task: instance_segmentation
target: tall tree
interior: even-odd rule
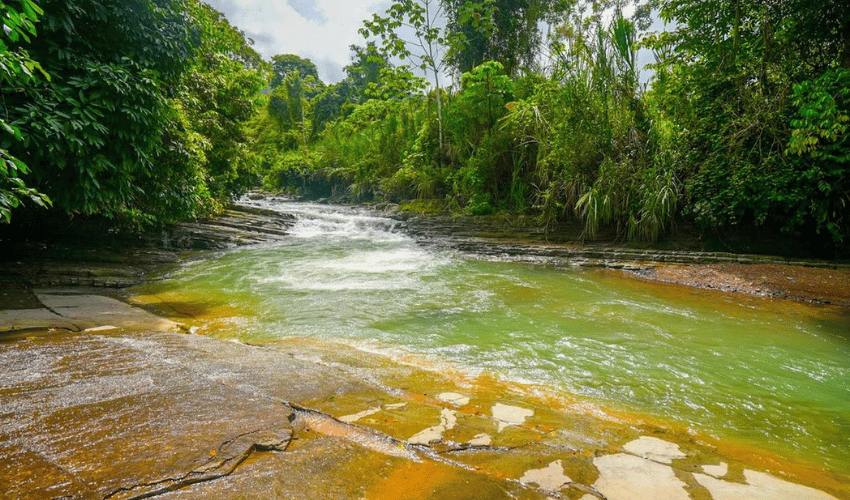
[[[437,0],[395,0],[382,17],[375,13],[372,20],[366,20],[360,32],[365,38],[380,37],[382,49],[387,53],[400,58],[413,60],[426,75],[430,72],[436,93],[439,145],[441,153],[444,146],[443,131],[442,89],[440,77],[449,62],[445,55],[455,49],[459,40],[456,34],[447,33],[441,26],[441,21],[444,14],[442,3]]]
[[[661,16],[678,26],[671,34],[661,34],[649,41],[657,49],[673,45],[658,71],[666,80],[653,92],[666,114],[688,133],[687,149],[692,175],[688,186],[696,219],[708,227],[733,227],[746,224],[765,225],[789,231],[805,231],[814,242],[818,234],[839,244],[847,233],[850,214],[850,157],[845,119],[850,103],[841,91],[849,63],[846,33],[850,27],[850,6],[845,2],[809,2],[805,0],[779,0],[760,4],[735,0],[680,0],[660,2]],[[793,137],[829,143],[829,157],[818,158]],[[829,131],[816,140],[819,129]]]
[[[364,48],[355,44],[350,46],[351,54],[351,63],[344,68],[346,75],[346,79],[350,84],[351,88],[355,90],[355,98],[356,102],[361,103],[369,99],[367,92],[370,85],[379,83],[382,70],[393,67],[385,54],[377,47],[374,41],[369,41]]]
[[[248,151],[238,123],[253,111],[253,98],[266,79],[261,58],[249,47],[242,34],[225,23],[223,16],[197,0],[43,0],[38,35],[27,40],[18,35],[14,48],[20,55],[23,49],[42,65],[25,64],[29,79],[26,85],[4,78],[2,84],[6,124],[20,140],[10,143],[4,155],[16,158],[30,168],[22,178],[29,185],[49,195],[57,209],[69,213],[94,214],[119,218],[133,224],[196,214],[204,202],[238,192],[237,177]],[[43,77],[36,78],[38,67],[43,68]]]
[[[521,68],[533,68],[540,48],[542,38],[539,23],[548,17],[559,2],[551,0],[441,0],[447,12],[448,29],[459,36],[463,41],[463,48],[452,53],[451,62],[459,73],[464,73],[488,60],[498,61],[510,75],[517,75]]]
[[[297,71],[304,80],[308,77],[313,77],[316,82],[321,82],[317,68],[313,62],[308,58],[303,58],[293,54],[279,54],[272,57],[271,66],[272,64],[273,76],[270,85],[273,89],[278,87],[289,74]]]
[[[224,15],[198,0],[192,0],[191,14],[200,27],[200,45],[192,66],[182,80],[181,100],[190,120],[191,128],[202,136],[207,145],[205,171],[208,187],[214,198],[225,199],[240,195],[257,181],[258,160],[251,149],[251,140],[246,134],[242,125],[257,112],[257,96],[268,80],[270,69],[240,30],[230,25]]]

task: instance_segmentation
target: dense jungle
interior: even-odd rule
[[[651,0],[644,2],[557,0],[394,0],[387,10],[363,21],[361,45],[351,45],[351,61],[341,82],[322,83],[312,61],[294,54],[280,54],[265,62],[249,39],[220,13],[198,0],[4,0],[0,5],[3,30],[0,36],[0,218],[18,226],[44,227],[45,221],[102,220],[124,232],[215,213],[230,200],[256,188],[308,197],[361,202],[398,202],[413,210],[482,216],[519,217],[553,229],[563,220],[579,220],[585,241],[604,235],[621,243],[656,244],[685,229],[701,242],[750,240],[747,250],[777,254],[785,244],[803,256],[846,258],[850,209],[850,6],[842,2],[704,0]]]

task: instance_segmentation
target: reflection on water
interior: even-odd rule
[[[252,317],[234,322],[227,334],[259,342],[294,336],[341,340],[370,350],[402,349],[475,372],[486,371],[512,381],[545,385],[608,407],[678,422],[700,433],[737,440],[791,458],[820,463],[832,471],[850,471],[850,455],[845,438],[850,435],[850,319],[839,310],[641,282],[608,272],[564,270],[519,263],[486,261],[424,248],[405,235],[395,222],[356,209],[288,203],[280,208],[299,217],[290,239],[283,244],[231,252],[185,265],[161,287],[253,312]]]

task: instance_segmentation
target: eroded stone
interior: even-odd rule
[[[672,468],[653,461],[627,454],[615,454],[595,458],[593,462],[601,475],[593,487],[611,500],[691,500],[685,489],[685,484],[675,476]]]
[[[0,331],[36,329],[60,329],[72,331],[80,330],[72,322],[67,319],[44,308],[36,309],[0,310]]]
[[[450,392],[438,394],[437,398],[443,401],[452,404],[456,406],[461,407],[468,405],[470,401],[469,397],[456,393]]]
[[[498,431],[500,432],[509,426],[523,424],[526,419],[534,415],[534,411],[529,409],[496,403],[491,410],[493,416],[498,422]]]
[[[41,293],[36,293],[37,297],[50,311],[59,315],[61,320],[69,322],[82,329],[94,329],[107,325],[129,329],[153,331],[175,331],[179,326],[174,322],[108,297],[96,295],[72,295]]]
[[[635,440],[624,445],[624,449],[628,452],[646,459],[665,464],[671,464],[673,460],[686,457],[686,455],[680,450],[679,446],[660,439],[646,436],[643,436]]]
[[[563,466],[561,460],[556,460],[543,469],[535,469],[527,471],[519,480],[524,483],[533,483],[537,484],[539,488],[549,492],[557,492],[567,484],[573,482],[570,478],[564,474]]]
[[[744,474],[747,484],[732,483],[702,474],[693,474],[698,483],[710,491],[713,500],[748,500],[752,499],[767,500],[838,500],[836,497],[815,489],[781,480],[765,473],[745,469]]]
[[[339,417],[339,420],[346,423],[352,423],[356,422],[361,419],[375,414],[380,412],[382,408],[371,408],[351,415],[347,415]]]
[[[289,418],[293,411],[279,401],[305,394],[328,397],[341,391],[365,388],[342,379],[331,369],[293,360],[281,363],[281,352],[182,334],[124,334],[55,335],[10,343],[0,350],[0,390],[4,410],[0,414],[0,440],[3,456],[19,458],[0,461],[0,478],[17,478],[11,485],[0,479],[0,497],[19,498],[87,497],[120,499],[179,487],[188,482],[227,475],[253,451],[285,450],[291,437]]]
[[[702,468],[705,473],[710,476],[717,478],[721,478],[728,473],[728,464],[722,463],[718,465],[703,465]]]
[[[473,439],[469,440],[468,443],[473,446],[489,446],[492,442],[492,437],[488,434],[482,433],[473,437]]]
[[[454,428],[457,423],[457,417],[455,411],[448,409],[442,409],[440,416],[440,424],[436,426],[431,427],[420,432],[408,439],[408,442],[412,444],[428,444],[432,442],[442,440],[443,433]]]

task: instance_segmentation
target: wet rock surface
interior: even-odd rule
[[[850,265],[845,263],[720,252],[702,251],[698,248],[671,250],[631,248],[610,242],[616,238],[609,234],[600,234],[600,241],[583,242],[580,225],[566,222],[557,227],[542,228],[527,222],[515,224],[505,221],[471,218],[400,216],[405,222],[408,231],[424,244],[445,247],[485,258],[523,261],[565,267],[585,267],[621,270],[639,278],[707,289],[850,307]]]
[[[116,300],[120,293],[103,296],[104,287],[125,287],[145,279],[151,269],[178,261],[177,248],[220,248],[279,240],[287,228],[287,218],[246,208],[200,230],[196,222],[164,239],[173,242],[171,249],[138,250],[139,266],[97,257],[92,267],[77,267],[77,259],[6,266],[0,295],[0,379],[0,498],[21,499],[248,498],[327,499],[616,499],[637,500],[850,499],[850,480],[808,469],[771,473],[766,461],[724,454],[719,444],[574,404],[533,397],[488,379],[461,381],[344,347],[294,339],[257,347],[183,332],[189,329]],[[846,269],[724,260],[684,264],[668,256],[662,265],[645,253],[624,253],[620,250],[506,243],[463,234],[450,242],[455,248],[494,258],[517,258],[556,265],[587,265],[619,268],[649,279],[742,292],[839,303],[850,280]],[[807,293],[783,293],[783,279]],[[74,288],[34,287],[56,281]]]
[[[105,331],[119,328],[154,331],[165,331],[177,329],[178,325],[171,321],[160,317],[112,298],[98,295],[82,295],[73,290],[62,289],[54,290],[43,289],[33,291],[35,302],[25,309],[16,309],[0,310],[0,331],[22,331],[43,329],[52,330],[64,330],[73,332],[84,331]]]
[[[0,242],[4,243],[0,252],[0,308],[29,308],[32,301],[22,301],[26,291],[33,288],[66,287],[86,288],[121,295],[115,292],[147,281],[153,272],[180,262],[181,258],[194,251],[222,250],[235,247],[280,241],[285,238],[294,221],[291,215],[235,204],[216,217],[179,223],[148,231],[139,235],[120,238],[115,235],[74,233],[54,235],[46,234],[39,241],[8,235],[9,241],[4,241],[4,234],[0,233]]]
[[[0,353],[0,371],[4,374],[0,388],[5,407],[0,422],[3,452],[0,467],[0,490],[5,498],[138,498],[227,475],[253,452],[263,449],[285,449],[291,437],[288,418],[292,410],[258,393],[244,393],[222,382],[219,364],[205,365],[202,352],[185,343],[188,337],[164,334],[158,336],[125,334],[120,336],[76,335],[38,337],[4,345]]]
[[[0,497],[17,499],[262,498],[488,499],[511,498],[629,499],[708,499],[793,498],[824,500],[850,497],[849,485],[825,476],[817,483],[840,497],[761,472],[717,454],[713,447],[673,433],[659,434],[637,424],[554,401],[545,402],[486,378],[464,382],[349,348],[302,339],[255,346],[184,333],[139,331],[120,329],[72,333],[35,329],[0,343]],[[78,302],[91,302],[101,315],[90,320],[109,318],[108,306],[120,310],[129,306],[88,296],[75,297]],[[59,304],[77,303],[63,295]]]
[[[648,266],[633,273],[638,277],[675,284],[745,294],[850,307],[850,268],[836,265],[770,264],[752,263],[748,264],[724,263],[723,264],[681,265],[676,264]]]
[[[219,216],[195,221],[178,223],[162,230],[160,245],[165,248],[178,249],[213,250],[282,240],[295,220],[292,215],[239,204],[233,204]],[[147,237],[153,239],[154,234]]]

